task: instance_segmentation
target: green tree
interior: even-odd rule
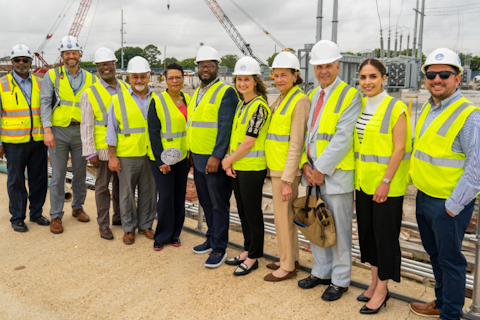
[[[475,56],[471,58],[470,67],[472,71],[480,71],[480,58],[479,56]]]
[[[278,54],[280,52],[276,52],[278,53],[275,53],[270,57],[267,59],[268,66],[271,67],[275,58]],[[291,48],[288,48],[284,51],[288,51],[292,53],[293,54],[297,53],[296,52],[295,50]]]
[[[88,61],[80,61],[79,64],[80,67],[83,68],[96,68],[96,64],[92,62]]]
[[[179,62],[183,67],[185,69],[194,69],[196,66],[195,62],[195,58],[188,58]]]
[[[158,57],[162,54],[161,53],[155,45],[151,44],[147,45],[143,50],[142,56],[149,62],[151,68],[157,68],[161,67],[161,62]]]
[[[167,57],[164,62],[165,63],[161,65],[164,66],[162,65],[167,65],[172,62],[178,62],[176,63],[180,62],[174,57]]]
[[[143,56],[143,49],[139,47],[134,47],[126,46],[128,47],[124,47],[124,67],[126,68],[130,59],[136,56]],[[119,50],[115,51],[115,55],[118,61],[117,62],[117,68],[121,68],[121,49],[117,49]]]
[[[221,57],[221,61],[222,61],[220,65],[222,66],[226,66],[227,68],[232,69],[234,68],[236,63],[239,59],[238,55],[228,54]]]

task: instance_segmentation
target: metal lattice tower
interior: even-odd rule
[[[74,21],[68,34],[76,38],[78,38],[86,18],[88,12],[92,2],[92,0],[82,0],[82,1],[76,14]]]

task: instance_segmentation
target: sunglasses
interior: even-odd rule
[[[449,71],[443,71],[437,72],[429,71],[431,72],[426,72],[426,74],[425,75],[428,80],[434,80],[438,74],[440,78],[441,79],[445,80],[449,78],[452,73],[455,77],[457,75],[456,73]]]
[[[21,61],[26,64],[27,63],[31,62],[33,60],[26,58],[22,59],[18,58],[13,58],[15,59],[11,59],[16,63],[19,63]]]

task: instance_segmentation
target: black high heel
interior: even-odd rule
[[[367,297],[366,297],[364,293],[366,292],[363,293],[357,297],[357,299],[358,301],[367,302],[371,299]]]
[[[376,309],[371,309],[366,306],[366,304],[363,306],[362,307],[360,311],[361,314],[374,314],[378,313],[380,309],[382,306],[386,307],[386,303],[389,298],[389,293],[387,289],[387,294],[382,304]]]

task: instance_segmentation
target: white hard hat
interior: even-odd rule
[[[113,51],[107,48],[103,47],[100,47],[95,53],[95,58],[94,63],[98,63],[110,61],[114,61],[116,62],[118,61]]]
[[[64,37],[60,40],[60,45],[58,50],[61,52],[67,51],[71,50],[82,51],[82,47],[80,46],[78,40],[74,37],[69,35]]]
[[[276,68],[285,68],[294,69],[298,72],[300,72],[300,64],[298,59],[295,55],[290,52],[283,51],[285,52],[280,52],[275,58],[270,69],[272,70]]]
[[[331,63],[338,60],[342,58],[339,48],[335,43],[329,40],[321,40],[315,44],[311,50],[311,57],[309,63],[313,65],[319,65]]]
[[[463,69],[461,65],[461,61],[458,55],[453,51],[447,48],[438,48],[431,53],[430,53],[426,59],[425,64],[421,67],[421,71],[425,74],[425,68],[431,65],[440,64],[444,65],[448,65],[458,67],[460,76],[463,72]]]
[[[195,64],[198,64],[198,62],[203,61],[218,61],[218,63],[221,63],[221,60],[217,51],[213,48],[209,46],[203,46],[198,50],[195,62]]]
[[[135,56],[128,62],[127,71],[127,73],[146,73],[151,71],[148,61],[144,58],[140,56]]]
[[[249,56],[245,56],[238,60],[236,63],[233,75],[261,75],[261,72],[259,63],[253,58]]]
[[[32,59],[34,58],[33,54],[27,46],[22,44],[18,44],[18,45],[13,46],[11,51],[10,58],[11,59],[15,58],[16,57],[28,57]]]

